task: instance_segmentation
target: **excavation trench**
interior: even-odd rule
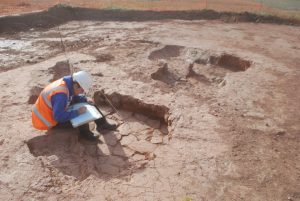
[[[134,113],[138,113],[146,116],[150,118],[156,119],[163,123],[167,125],[169,124],[168,120],[169,114],[169,108],[163,105],[159,105],[146,103],[140,100],[128,95],[123,95],[119,93],[115,92],[114,92],[110,94],[106,94],[102,91],[96,91],[94,95],[94,99],[96,104],[101,105],[108,105],[108,101],[106,100],[109,100],[114,107],[118,109],[123,110],[129,111]]]
[[[246,12],[242,13],[218,12],[212,10],[192,11],[148,11],[126,10],[112,10],[102,9],[104,10],[97,9],[83,8],[60,5],[57,5],[45,11],[37,12],[20,15],[0,17],[0,33],[13,33],[23,31],[27,31],[33,28],[49,28],[75,20],[113,21],[146,21],[170,19],[195,20],[199,20],[203,19],[210,20],[220,19],[229,22],[253,22],[283,24],[294,25],[298,25],[300,24],[299,20],[293,19],[286,19],[274,16],[267,16],[254,14]]]
[[[98,144],[92,143],[93,144],[79,142],[75,130],[71,129],[64,130],[60,129],[51,129],[43,135],[30,139],[27,143],[30,153],[36,157],[42,156],[43,164],[43,168],[50,168],[53,166],[63,174],[73,176],[81,180],[86,179],[89,175],[94,174],[99,176],[106,175],[109,177],[118,177],[130,174],[134,171],[143,169],[149,161],[153,160],[157,156],[153,153],[157,147],[168,143],[170,138],[168,128],[171,122],[168,121],[169,114],[169,110],[166,106],[146,103],[131,96],[119,94],[115,92],[111,94],[105,94],[106,98],[103,96],[103,92],[97,91],[94,95],[95,103],[100,106],[107,105],[106,97],[120,112],[125,111],[131,114],[126,121],[121,124],[116,132],[99,136],[102,143]]]
[[[251,61],[246,60],[234,55],[233,55],[225,53],[224,54],[218,55],[208,55],[210,56],[205,55],[200,58],[196,59],[195,62],[196,63],[198,64],[211,65],[223,68],[234,72],[245,71],[251,66]]]

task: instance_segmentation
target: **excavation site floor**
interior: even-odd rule
[[[219,20],[196,20],[163,19],[143,21],[104,21],[74,20],[47,28],[32,27],[27,30],[0,34],[0,101],[0,194],[1,200],[70,200],[144,201],[182,201],[231,200],[262,201],[300,200],[300,58],[300,30],[298,26],[256,23],[234,22],[230,23]],[[77,129],[52,129],[48,131],[36,131],[31,124],[31,109],[41,90],[52,81],[71,73],[67,58],[76,70],[85,70],[92,75],[94,82],[93,89],[89,94],[111,122],[120,124],[117,130],[100,133],[100,143],[92,143],[79,139]],[[107,98],[116,107],[117,113],[107,103]],[[68,52],[64,53],[60,37],[60,35]],[[96,133],[95,125],[91,123],[90,128]]]

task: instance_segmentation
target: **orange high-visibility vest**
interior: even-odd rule
[[[59,123],[55,121],[53,112],[52,107],[51,100],[52,96],[58,93],[63,93],[67,94],[68,97],[69,95],[69,91],[67,85],[67,83],[62,79],[60,79],[53,82],[47,86],[43,90],[39,96],[34,106],[33,105],[32,116],[32,123],[35,128],[41,130],[47,130]]]

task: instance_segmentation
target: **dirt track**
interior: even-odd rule
[[[69,69],[65,65],[57,27],[46,29],[31,28],[27,31],[11,34],[1,33],[0,49],[1,61],[0,85],[3,90],[0,94],[1,103],[0,124],[0,195],[3,200],[177,200],[258,200],[300,200],[300,145],[300,113],[299,63],[300,47],[300,30],[298,26],[246,23],[225,23],[219,20],[184,20],[167,19],[152,21],[131,22],[111,21],[72,21],[59,26],[69,52],[68,57],[75,68],[90,71],[95,82],[93,96],[111,120],[120,123],[119,130],[100,137],[103,143],[97,145],[78,140],[76,130],[52,130],[46,133],[34,130],[31,126],[30,110],[36,96],[42,87],[54,79],[68,73]],[[100,93],[102,89],[118,109],[120,114],[112,113]]]

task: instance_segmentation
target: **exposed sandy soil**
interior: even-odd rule
[[[300,77],[300,27],[284,25],[245,23],[227,23],[217,20],[161,20],[138,22],[102,21],[72,21],[59,26],[69,53],[67,55],[76,70],[87,70],[93,75],[94,83],[92,96],[110,120],[120,124],[118,130],[100,136],[102,143],[96,144],[79,140],[77,130],[54,129],[47,132],[37,131],[31,127],[31,107],[39,91],[52,80],[69,73],[70,69],[63,62],[67,59],[62,51],[58,28],[37,29],[11,34],[1,33],[0,50],[1,73],[0,78],[1,93],[0,120],[0,200],[151,200],[174,201],[190,200],[271,200],[300,200],[300,81]],[[118,114],[108,106],[100,91],[105,94],[118,109]]]

